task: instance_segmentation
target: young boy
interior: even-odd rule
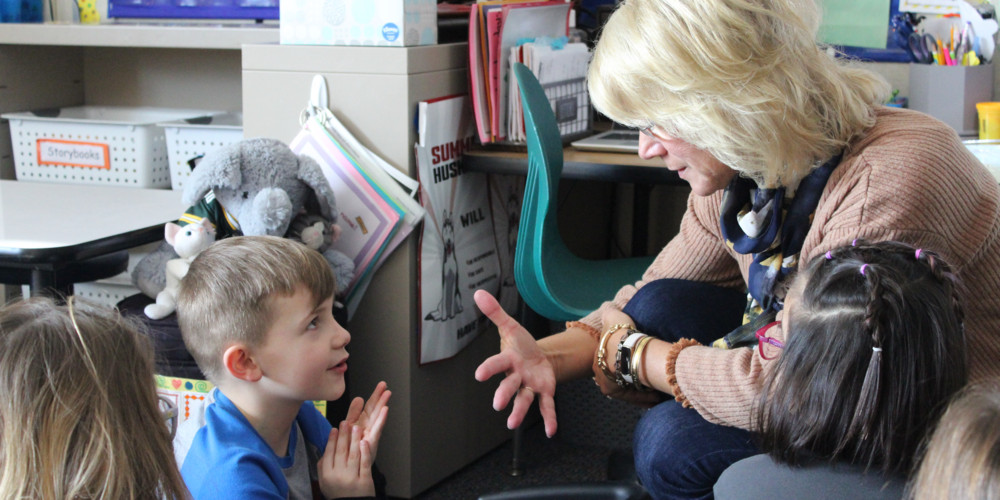
[[[225,238],[213,244],[193,261],[179,288],[177,313],[183,339],[205,376],[217,386],[212,404],[206,409],[205,424],[196,434],[181,468],[182,477],[195,500],[214,498],[312,498],[320,492],[324,498],[384,496],[384,478],[373,465],[391,394],[381,381],[367,401],[356,397],[339,428],[333,428],[309,401],[338,399],[344,393],[350,335],[332,316],[335,283],[331,269],[322,255],[292,240],[267,235]]]

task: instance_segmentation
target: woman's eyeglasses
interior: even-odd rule
[[[767,356],[765,353],[765,344],[773,346],[779,349],[783,349],[784,345],[782,342],[774,338],[766,336],[765,332],[772,327],[781,323],[780,321],[774,321],[757,330],[755,334],[758,340],[758,347],[761,358],[768,360],[774,359],[778,356]]]
[[[652,125],[646,128],[638,129],[641,133],[652,139],[660,141],[666,141],[671,140],[671,136],[664,129],[657,125]]]

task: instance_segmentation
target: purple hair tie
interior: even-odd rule
[[[828,260],[830,260],[832,259],[832,255],[831,251],[827,251],[825,254],[825,258]]]
[[[853,247],[857,246],[857,239],[854,239],[851,246]]]
[[[918,248],[915,252],[915,259],[919,260],[922,251],[923,250]]]
[[[860,269],[860,273],[863,275],[865,275],[865,271],[868,264],[866,263],[867,264],[863,264]]]

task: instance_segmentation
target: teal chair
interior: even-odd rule
[[[529,68],[518,63],[514,69],[522,100],[528,149],[528,171],[515,252],[514,273],[518,291],[530,308],[540,315],[551,320],[564,321],[579,319],[596,309],[603,301],[611,299],[619,288],[640,279],[644,271],[652,262],[653,256],[616,259],[591,260],[578,257],[567,248],[560,234],[557,219],[558,186],[563,166],[563,145],[553,110],[541,86]]]
[[[558,186],[563,167],[563,144],[553,110],[538,80],[525,65],[518,63],[513,70],[519,86],[525,122],[528,152],[528,170],[515,251],[514,273],[517,289],[527,307],[520,317],[526,323],[528,308],[544,318],[555,321],[568,321],[578,319],[597,309],[603,301],[611,299],[619,288],[640,279],[653,260],[653,256],[599,260],[584,259],[572,253],[567,247],[560,234],[557,219]],[[523,434],[523,425],[515,429],[511,475],[519,475],[523,472],[521,455]]]

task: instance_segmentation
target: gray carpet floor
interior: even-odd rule
[[[525,430],[523,449],[523,475],[511,476],[512,442],[507,442],[415,498],[419,500],[470,499],[474,500],[485,494],[532,486],[602,481],[607,479],[607,467],[610,450],[602,447],[570,444],[558,438],[545,438],[543,427],[539,421]]]
[[[608,480],[608,464],[612,453],[630,455],[632,431],[643,411],[620,401],[609,401],[599,394],[589,378],[559,386],[556,399],[556,407],[559,420],[559,430],[555,438],[546,438],[541,420],[526,428],[523,441],[523,457],[524,473],[519,476],[511,476],[512,441],[508,441],[416,497],[415,500],[474,500],[485,494],[543,485],[599,482]]]

